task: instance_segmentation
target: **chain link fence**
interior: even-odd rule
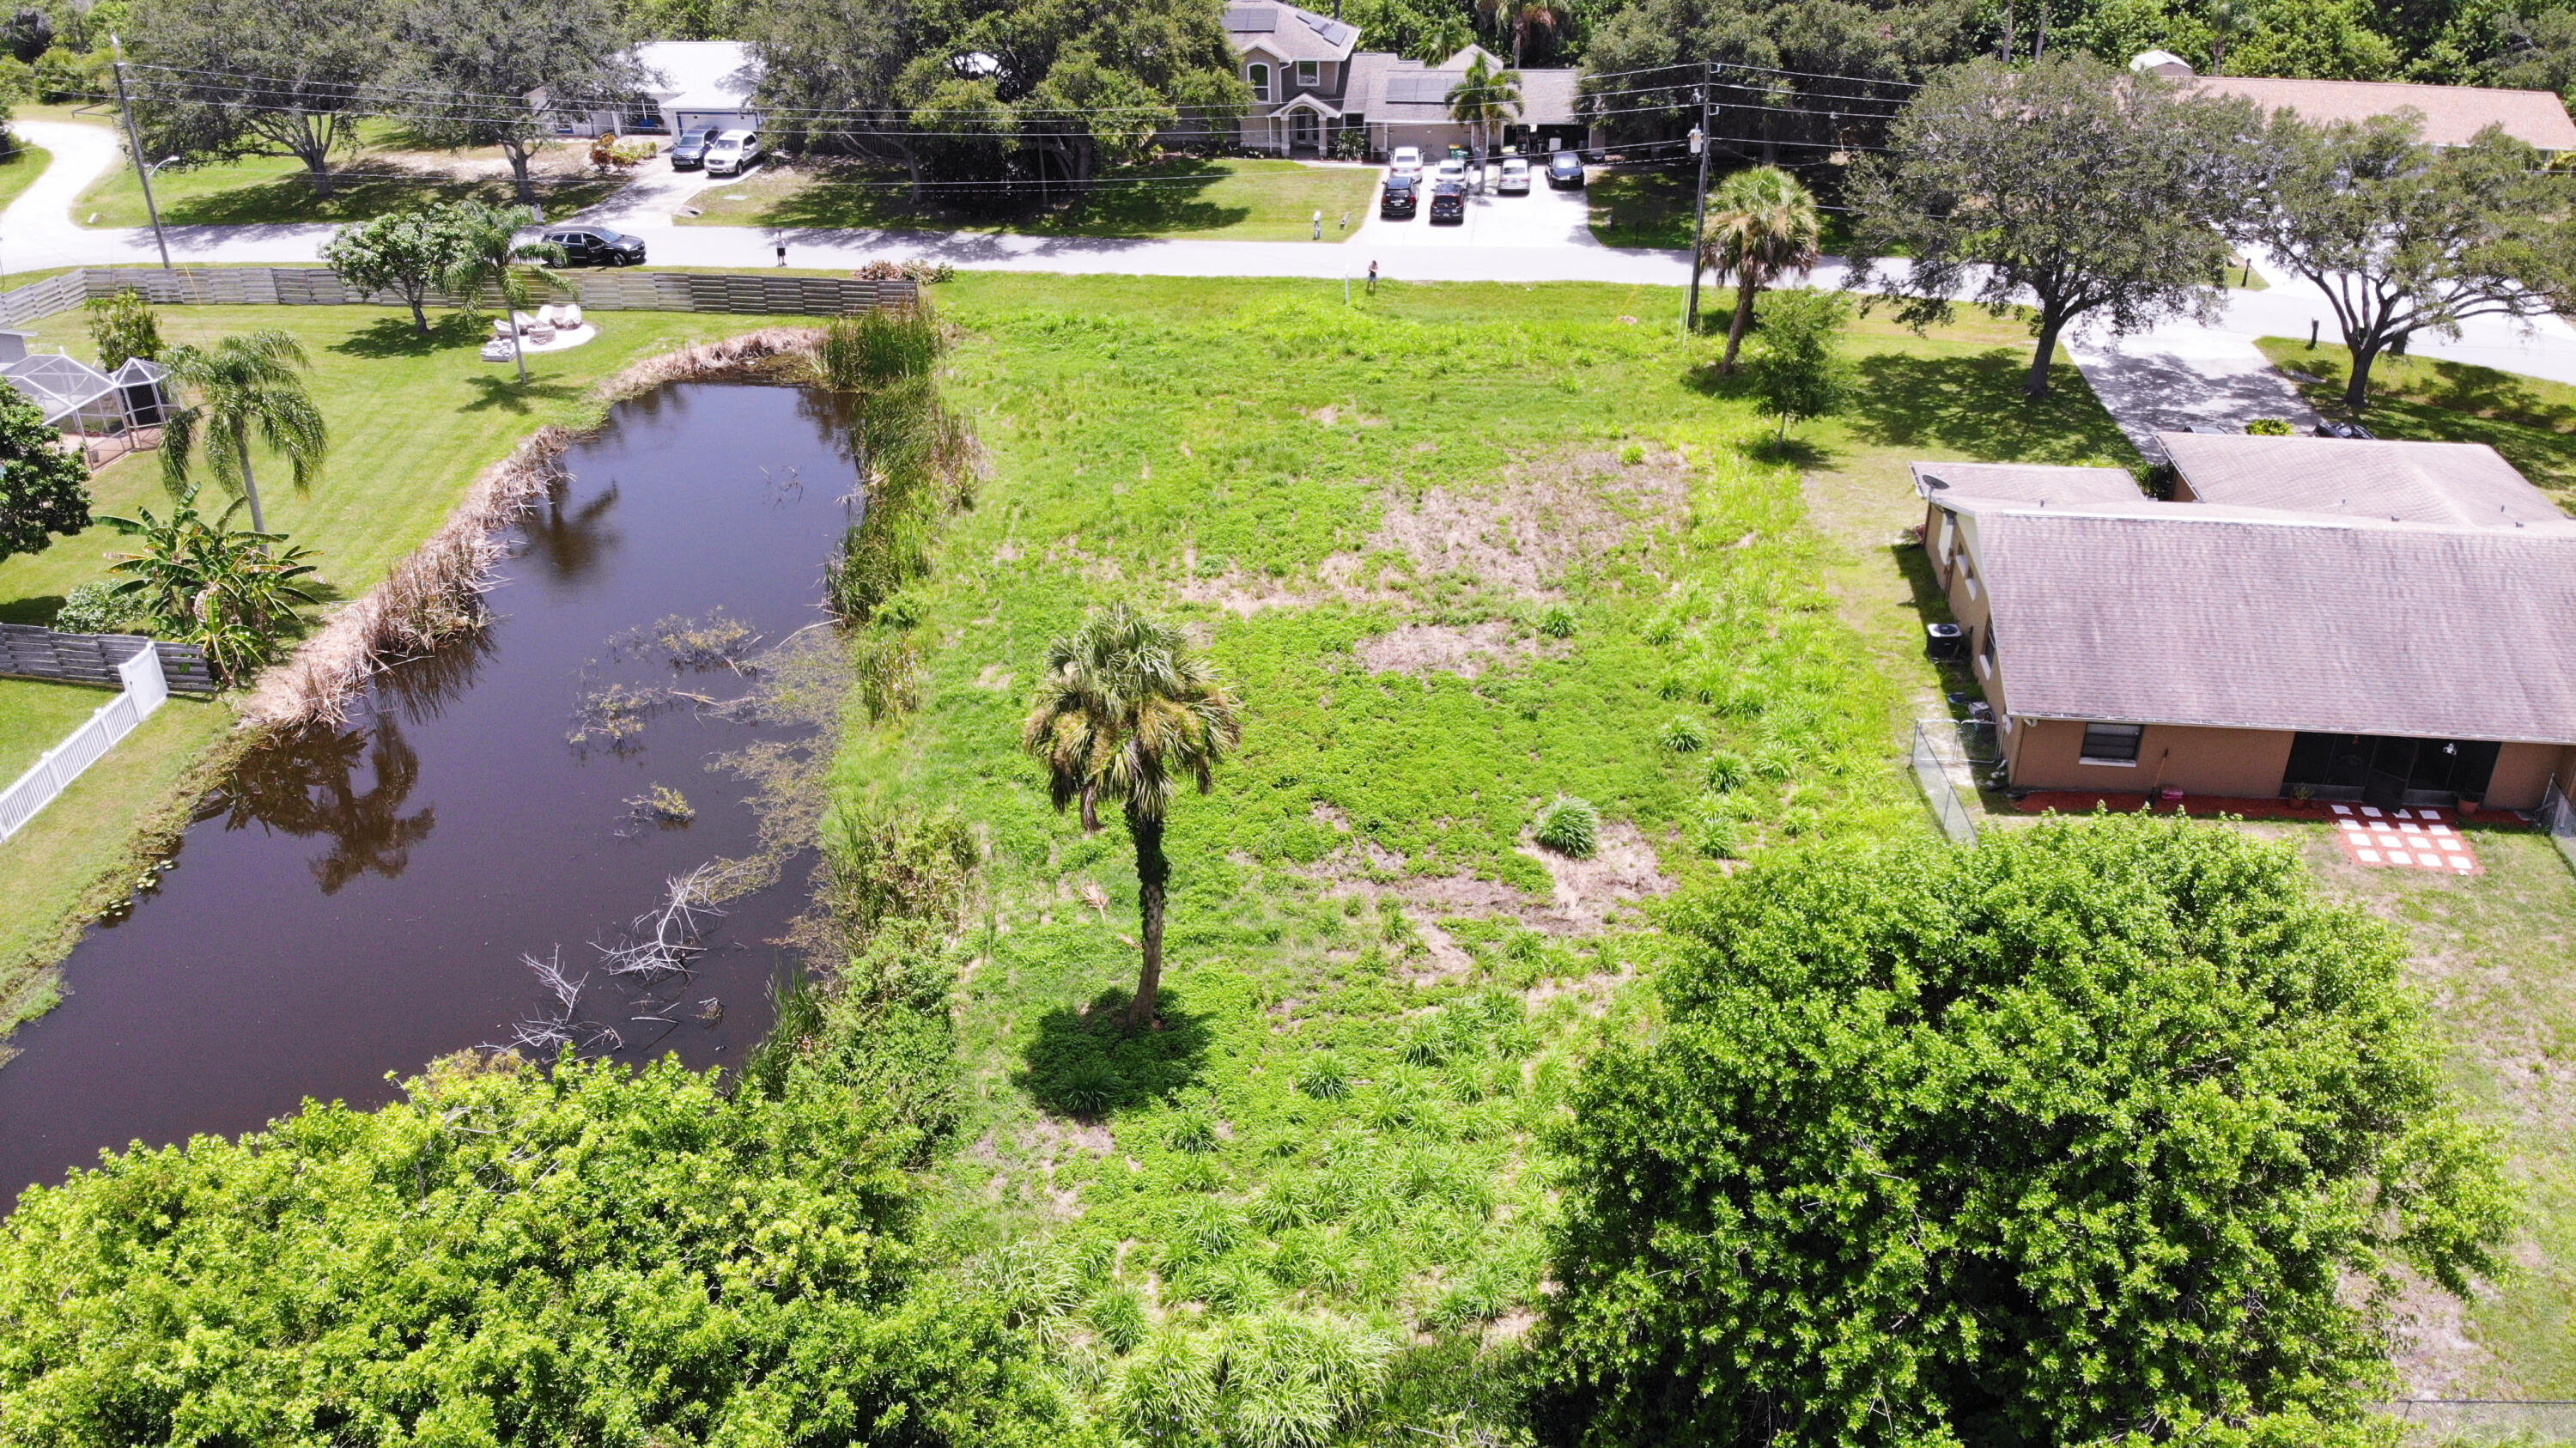
[[[1943,718],[1917,720],[1910,760],[1913,773],[1945,835],[1955,844],[1974,845],[1977,835],[1973,802],[1978,792],[1978,769],[1991,766],[1997,758],[1992,724]]]
[[[2550,835],[2557,846],[2572,866],[2576,866],[2576,809],[2554,778],[2547,785],[2542,804],[2536,815],[2537,821]]]

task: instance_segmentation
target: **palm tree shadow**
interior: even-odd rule
[[[564,383],[532,379],[525,386],[519,385],[514,372],[503,376],[477,375],[467,379],[479,397],[463,406],[462,411],[502,410],[523,415],[534,411],[532,404],[538,401],[558,402],[574,400],[581,395],[583,389]]]
[[[1041,1016],[1023,1052],[1022,1068],[1012,1078],[1041,1108],[1055,1114],[1098,1120],[1181,1091],[1199,1082],[1212,1033],[1207,1016],[1184,1009],[1179,992],[1167,985],[1159,994],[1159,1029],[1130,1033],[1124,1020],[1132,994],[1121,987],[1104,990],[1081,1010],[1058,1007]]]

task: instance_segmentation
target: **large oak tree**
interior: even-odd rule
[[[385,85],[393,66],[392,11],[383,0],[138,0],[131,38],[137,123],[151,156],[221,159],[272,148],[302,160],[318,195],[331,194],[333,156],[355,145],[359,117],[386,108],[393,94]]]
[[[2088,319],[2125,333],[2177,315],[2210,315],[2215,309],[2214,283],[2229,254],[2221,230],[2239,210],[2256,118],[2246,103],[2190,95],[2153,76],[2134,75],[2086,57],[2055,57],[2018,69],[1985,60],[1948,72],[1924,88],[1892,128],[1889,151],[1856,164],[1850,194],[1863,215],[1853,275],[1874,278],[1899,300],[1898,316],[1916,326],[1947,319],[1957,300],[1968,299],[1999,316],[2015,304],[2030,304],[2037,344],[2024,391],[2044,396],[2056,346],[2067,327]],[[1908,257],[1879,274],[1874,257]]]

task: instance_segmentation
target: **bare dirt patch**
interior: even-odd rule
[[[1473,679],[1495,664],[1533,658],[1539,652],[1535,636],[1515,639],[1512,624],[1491,620],[1466,626],[1403,624],[1391,632],[1359,641],[1353,653],[1370,673],[1399,672],[1409,674],[1446,672]]]
[[[1570,860],[1524,843],[1521,852],[1547,867],[1555,888],[1544,902],[1509,884],[1465,874],[1386,879],[1406,867],[1406,857],[1368,840],[1343,845],[1299,873],[1328,882],[1325,896],[1396,900],[1418,916],[1508,918],[1555,936],[1600,934],[1612,916],[1646,899],[1670,893],[1677,883],[1662,873],[1654,848],[1634,825],[1623,821],[1604,824],[1598,852],[1591,860]],[[1446,968],[1439,945],[1458,953],[1457,969],[1472,963],[1443,933],[1432,951],[1435,966]],[[1417,925],[1429,945],[1433,927]]]

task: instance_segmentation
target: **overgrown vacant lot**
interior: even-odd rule
[[[314,551],[328,596],[354,597],[438,526],[474,476],[542,423],[581,423],[597,415],[593,386],[641,356],[693,341],[751,330],[776,319],[704,314],[614,313],[601,315],[602,337],[585,348],[531,359],[532,383],[521,389],[508,365],[477,361],[481,322],[435,316],[429,337],[415,335],[406,312],[377,307],[170,308],[160,311],[164,339],[195,344],[261,328],[281,328],[298,337],[312,360],[311,389],[332,431],[332,452],[319,483],[301,495],[287,485],[288,468],[259,449],[254,455],[270,523]],[[232,716],[229,704],[177,700],[103,759],[0,852],[0,1026],[29,1005],[33,974],[67,948],[82,923],[132,883],[126,867],[145,821],[183,816],[193,791],[180,783],[222,736]],[[47,623],[71,587],[106,576],[118,535],[97,526],[0,565],[0,622]],[[106,694],[15,680],[0,681],[0,765],[17,756],[18,736],[66,716],[74,723]],[[137,507],[167,513],[157,454],[142,452],[104,467],[92,480],[94,513],[131,515]],[[82,314],[72,311],[38,323],[34,345],[94,358]],[[55,741],[47,737],[17,767]]]
[[[1084,1340],[1124,1343],[1145,1317],[1291,1304],[1445,1342],[1400,1388],[1419,1423],[1481,1391],[1444,1356],[1517,1331],[1535,1298],[1548,1186],[1541,1138],[1594,1022],[1640,1008],[1624,987],[1658,950],[1641,904],[1772,840],[1829,829],[1898,834],[1928,827],[1891,761],[1904,690],[1821,584],[1856,548],[1809,524],[1795,465],[1768,457],[1769,424],[1698,372],[1664,327],[1670,294],[1599,288],[1393,288],[1347,309],[1336,286],[967,277],[943,294],[963,333],[951,384],[992,454],[993,476],[915,600],[928,677],[920,714],[852,727],[837,774],[839,807],[855,814],[955,807],[989,840],[962,1018],[979,1115],[948,1171],[950,1245],[1047,1287]],[[1166,1031],[1126,1039],[1104,1009],[1133,979],[1136,887],[1126,838],[1054,815],[1016,737],[1045,644],[1092,606],[1123,599],[1187,621],[1243,699],[1247,737],[1210,798],[1178,805]],[[1867,410],[1814,446],[1857,463],[1913,448],[1955,453],[2011,403],[2016,374],[1981,339],[1925,342],[1874,328],[1860,340],[1865,375],[1926,405],[1891,430]],[[1528,843],[1532,816],[1562,792],[1594,801],[1605,819],[1599,855],[1572,862]]]

